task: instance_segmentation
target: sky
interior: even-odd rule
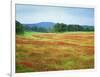
[[[44,6],[28,5],[16,4],[16,20],[20,22],[20,23],[27,24],[35,23],[44,22],[53,22],[55,23],[60,22],[58,23],[73,24],[86,25],[90,25],[94,26],[94,9],[92,8],[87,8],[71,7],[64,7],[48,6]]]

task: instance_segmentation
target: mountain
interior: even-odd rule
[[[24,24],[24,25],[29,27],[32,28],[34,26],[48,28],[46,29],[51,28],[52,28],[55,23],[51,22],[40,22],[38,23],[28,24]]]
[[[24,25],[24,29],[29,31],[37,31],[37,32],[40,32],[41,31],[41,32],[49,32],[52,31],[54,29],[54,26],[56,23],[53,23],[53,22],[39,22],[39,23],[23,24]],[[74,24],[73,25],[70,25],[70,24],[68,25],[66,23],[67,28],[66,31],[68,30],[69,31],[70,30],[70,31],[80,31],[81,28],[81,31],[94,31],[94,26],[89,26],[89,25],[78,25],[78,27],[77,27],[77,25]],[[58,26],[60,25],[61,26],[62,25],[62,23],[59,23]],[[61,27],[59,27],[61,29]],[[81,27],[79,28],[79,27]],[[77,28],[78,28],[78,29]]]

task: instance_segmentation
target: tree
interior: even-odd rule
[[[83,31],[94,31],[94,26],[89,26],[85,25],[87,26],[83,26]]]
[[[83,27],[79,25],[71,24],[69,25],[68,26],[68,31],[82,31],[83,29]]]
[[[38,28],[37,26],[34,26],[30,29],[33,29],[31,30],[37,32]]]
[[[54,28],[54,32],[65,32],[67,28],[67,25],[63,23],[57,23],[55,24],[53,30]]]
[[[48,32],[48,30],[47,29],[43,27],[34,26],[30,29],[32,29],[32,31],[39,32]]]
[[[20,22],[16,21],[16,34],[23,34],[24,32],[24,28],[22,24]]]

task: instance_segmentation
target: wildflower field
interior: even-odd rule
[[[85,69],[89,69],[94,68],[94,33],[92,32],[74,32],[56,33],[48,33],[30,32],[25,32],[25,34],[23,35],[16,35],[16,71],[17,73],[28,72],[33,72],[48,71],[65,70],[70,70]]]

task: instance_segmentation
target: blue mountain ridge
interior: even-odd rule
[[[41,22],[37,23],[33,23],[27,24],[22,24],[25,26],[31,28],[34,26],[41,27],[48,29],[52,29],[56,23],[52,22]],[[95,26],[87,25],[81,25],[84,29],[89,28],[89,29],[93,29],[94,27]]]
[[[47,28],[52,28],[53,27],[55,23],[51,22],[40,22],[38,23],[26,24],[22,24],[29,27],[30,27],[30,28],[34,26],[42,27]]]

